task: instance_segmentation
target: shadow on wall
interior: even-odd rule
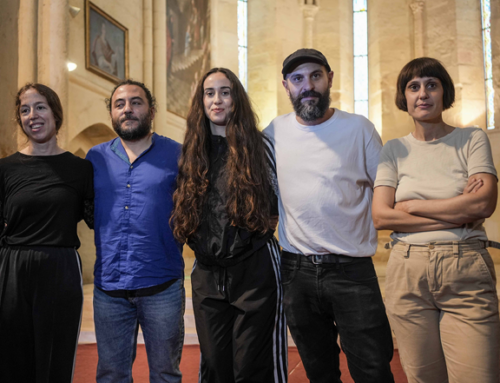
[[[71,140],[68,146],[68,150],[79,157],[84,158],[89,149],[101,143],[109,141],[117,136],[112,128],[103,123],[98,123],[88,127]],[[81,242],[81,246],[78,250],[82,261],[83,284],[93,283],[93,269],[96,256],[96,252],[94,242],[94,234],[93,230],[89,229],[83,220],[78,224],[77,231]]]

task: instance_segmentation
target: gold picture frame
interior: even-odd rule
[[[128,29],[94,4],[90,0],[86,0],[85,7],[85,41],[86,69],[117,84],[129,77],[129,50]]]

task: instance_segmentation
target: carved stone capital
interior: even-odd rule
[[[302,9],[304,17],[307,18],[314,18],[319,9],[320,8],[316,5],[311,5],[307,4],[309,5],[304,5]]]
[[[422,14],[424,6],[424,1],[420,1],[418,0],[410,3],[409,5],[412,11],[414,16]]]
[[[308,5],[319,6],[319,0],[299,0],[300,7],[301,6],[306,6]]]
[[[424,0],[415,0],[409,4],[413,14],[414,24],[414,57],[420,57],[424,56],[424,14],[423,16]]]

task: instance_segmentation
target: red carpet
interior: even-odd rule
[[[97,350],[95,344],[83,344],[78,346],[74,379],[73,383],[90,383],[95,382],[95,377],[97,362]],[[181,370],[183,374],[183,383],[196,383],[198,380],[199,356],[199,346],[195,345],[184,346],[181,364]],[[308,381],[296,347],[289,347],[289,383],[307,383]],[[138,346],[136,360],[133,367],[133,377],[135,383],[149,383],[147,358],[144,345],[138,345]],[[396,349],[391,365],[396,383],[407,383],[407,380],[402,369],[399,359],[399,355]],[[348,371],[345,355],[341,353],[341,370],[343,383],[354,383]]]

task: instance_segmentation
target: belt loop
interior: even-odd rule
[[[405,248],[406,252],[406,255],[404,257],[408,259],[410,255],[411,244],[405,244],[406,250]]]
[[[455,241],[454,240],[452,244],[453,248],[453,254],[455,258],[458,258],[459,256],[459,242]]]
[[[391,241],[387,243],[385,243],[384,248],[388,250],[392,249],[398,242],[398,240],[394,240],[392,241]]]
[[[296,254],[297,258],[296,266],[295,266],[297,270],[300,269],[301,261],[301,259],[303,255],[301,254]]]

